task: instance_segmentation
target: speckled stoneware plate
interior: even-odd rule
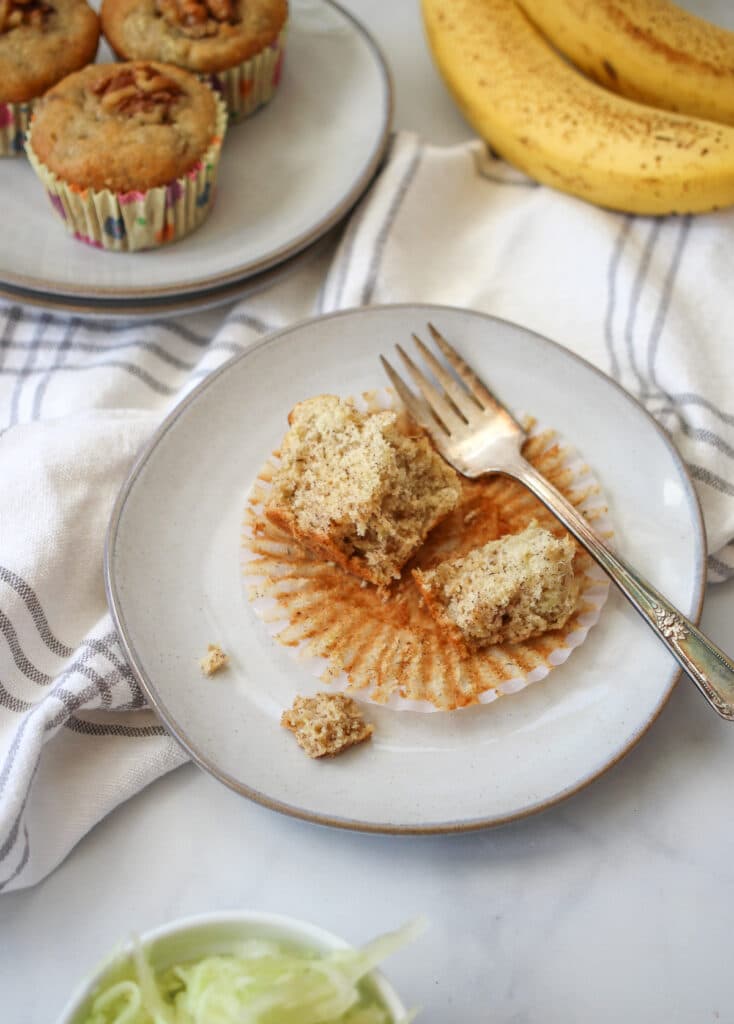
[[[308,247],[345,216],[367,187],[384,154],[390,131],[392,95],[388,70],[376,44],[354,18],[330,0],[292,0],[283,77],[273,100],[253,116],[230,126],[223,148],[215,207],[202,227],[172,246],[132,254],[102,252],[72,239],[54,214],[37,179],[25,158],[0,160],[0,192],[13,200],[4,204],[0,261],[0,286],[94,303],[170,299],[225,286],[269,269]],[[111,59],[103,46],[97,59]]]
[[[571,658],[538,684],[488,705],[431,715],[366,706],[376,729],[372,741],[327,762],[309,761],[279,723],[280,713],[312,679],[266,631],[246,600],[241,580],[240,535],[244,505],[256,474],[285,431],[287,412],[302,398],[325,392],[351,395],[384,385],[378,356],[431,320],[511,407],[529,412],[579,448],[603,487],[619,550],[690,617],[698,618],[704,588],[705,538],[696,495],[678,454],[648,414],[605,376],[559,346],[514,325],[472,312],[431,306],[394,306],[351,311],[313,320],[272,335],[207,378],[164,423],[135,466],[116,503],[108,535],[106,574],[110,606],[133,669],[161,718],[198,763],[232,788],[275,809],[334,826],[386,832],[458,831],[493,825],[546,808],[591,782],[630,749],[656,718],[678,677],[678,666],[613,589],[597,624]],[[229,670],[211,678],[201,676],[198,661],[210,643],[218,643],[232,656]]]
[[[28,290],[0,286],[0,299],[35,307],[45,311],[53,310],[63,314],[81,316],[88,320],[108,321],[111,316],[126,320],[141,319],[148,321],[189,313],[201,312],[252,297],[287,278],[321,253],[336,240],[341,227],[337,226],[316,242],[283,262],[267,270],[221,287],[179,296],[173,295],[159,299],[121,300],[102,299],[97,300],[59,296]]]

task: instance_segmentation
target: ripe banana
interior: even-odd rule
[[[647,215],[706,211],[734,203],[734,128],[647,107],[610,93],[574,70],[544,39],[513,0],[422,0],[423,18],[435,62],[469,123],[499,154],[541,182],[606,207]]]
[[[726,31],[690,14],[665,0],[517,0],[525,12],[545,36],[586,74],[613,91],[650,105],[734,125],[734,32]]]

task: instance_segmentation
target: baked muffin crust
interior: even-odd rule
[[[98,15],[82,0],[0,0],[0,102],[23,103],[36,98],[61,79],[92,61],[96,53],[100,31]]]
[[[103,30],[113,50],[122,58],[166,61],[200,73],[213,73],[224,70],[249,59],[276,41],[287,20],[288,9],[287,0],[104,0],[101,12]]]
[[[207,150],[216,129],[216,102],[212,91],[191,74],[176,67],[149,62],[135,62],[127,64],[91,65],[70,76],[48,92],[38,104],[32,126],[31,145],[38,159],[61,179],[80,188],[109,189],[114,192],[141,191],[171,182],[185,174]]]

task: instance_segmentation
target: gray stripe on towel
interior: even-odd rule
[[[376,285],[378,272],[390,231],[396,219],[402,204],[419,167],[423,150],[422,145],[418,144],[396,189],[384,221],[377,235],[366,279],[361,298],[361,305],[368,305],[372,300]]]

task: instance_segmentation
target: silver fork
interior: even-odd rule
[[[610,577],[676,659],[710,704],[723,718],[734,722],[734,663],[632,567],[604,543],[581,514],[520,453],[527,433],[432,324],[428,328],[436,344],[455,373],[451,373],[414,333],[412,338],[438,385],[426,375],[398,344],[397,349],[422,397],[416,396],[384,357],[380,359],[391,381],[414,420],[428,432],[441,455],[461,474],[473,478],[489,473],[500,473],[515,478],[531,490],[576,538]]]

